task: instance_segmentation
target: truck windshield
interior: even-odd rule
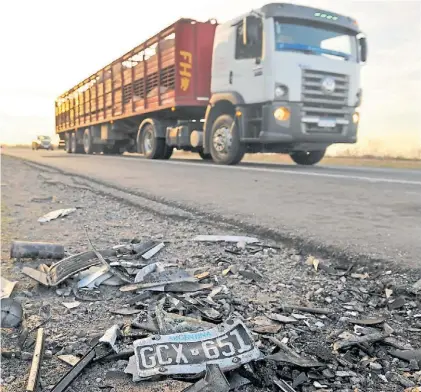
[[[292,23],[286,23],[281,19],[275,19],[275,49],[278,51],[298,51],[313,55],[320,55],[347,61],[357,61],[357,43],[356,36],[340,30],[331,30],[329,26],[317,27]]]

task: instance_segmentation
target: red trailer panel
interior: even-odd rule
[[[212,21],[202,23],[191,20],[182,19],[167,28],[77,85],[58,98],[56,102],[56,132],[59,133],[119,119],[127,118],[179,106],[206,106],[210,93],[212,52],[216,23]]]

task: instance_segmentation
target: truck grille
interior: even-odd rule
[[[347,112],[349,85],[349,79],[347,75],[333,73],[306,69],[302,73],[302,100],[303,104],[302,111],[302,116],[309,118],[330,118],[346,120]],[[338,124],[332,128],[319,127],[316,121],[312,123],[303,123],[304,132],[309,133],[342,133],[346,130],[347,124]],[[329,93],[325,92],[322,86],[325,78],[332,78],[335,82],[335,89],[333,93]]]

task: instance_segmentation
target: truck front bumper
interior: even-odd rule
[[[353,122],[353,116],[355,112],[355,108],[349,107],[344,108],[341,114],[331,113],[314,113],[306,112],[302,103],[298,103],[284,102],[280,101],[263,105],[262,110],[262,126],[257,141],[264,144],[272,144],[277,143],[297,145],[329,145],[335,143],[355,143],[357,140],[357,133],[358,123]],[[281,121],[275,118],[274,112],[281,107],[288,109],[290,114],[288,119]]]

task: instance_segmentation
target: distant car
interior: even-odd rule
[[[37,136],[37,139],[32,142],[32,150],[44,149],[47,150],[53,150],[53,147],[51,139],[49,136]]]

